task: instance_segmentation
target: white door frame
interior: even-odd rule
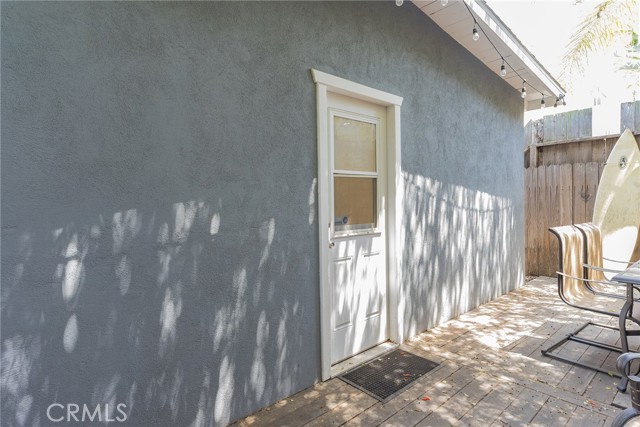
[[[317,117],[318,181],[318,205],[320,289],[321,357],[322,380],[328,380],[331,376],[331,297],[328,284],[329,276],[328,250],[330,241],[329,188],[329,147],[328,122],[329,118],[327,96],[329,91],[386,107],[387,149],[387,204],[386,223],[387,231],[387,254],[388,262],[387,271],[389,336],[392,341],[400,343],[404,340],[403,316],[405,303],[401,294],[402,272],[402,244],[401,239],[403,195],[403,185],[401,171],[401,151],[400,108],[404,98],[313,69],[311,71],[316,87]]]

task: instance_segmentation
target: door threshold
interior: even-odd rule
[[[393,350],[399,346],[399,345],[390,341],[387,341],[378,345],[340,362],[332,366],[331,367],[331,378],[336,377],[360,365],[368,362],[379,357],[384,354]]]

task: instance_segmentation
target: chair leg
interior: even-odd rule
[[[545,349],[541,349],[541,353],[545,356],[550,358],[569,363],[589,369],[604,373],[611,376],[622,377],[619,373],[604,369],[599,366],[589,364],[573,358],[562,356],[552,352],[566,342],[571,341],[612,351],[622,353],[622,349],[618,347],[593,340],[580,337],[578,334],[587,327],[590,326],[618,331],[618,328],[609,325],[590,322],[587,322],[574,331],[568,334],[563,338]],[[627,381],[625,381],[624,386],[626,390]]]
[[[627,300],[620,311],[619,322],[620,337],[622,353],[629,353],[628,342],[628,336],[626,326],[626,321],[631,312],[633,305],[632,301]],[[623,375],[621,380],[617,388],[620,392],[625,392],[628,384],[628,377]],[[626,372],[627,376],[630,372]]]

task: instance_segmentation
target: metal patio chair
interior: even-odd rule
[[[584,257],[584,237],[581,231],[575,226],[550,227],[549,231],[557,237],[559,246],[559,267],[557,272],[558,284],[558,293],[562,301],[570,306],[583,310],[618,318],[618,327],[588,321],[577,329],[546,349],[542,349],[542,355],[608,374],[612,372],[595,365],[587,363],[552,352],[568,341],[580,343],[620,353],[625,353],[629,351],[628,342],[628,335],[640,335],[640,330],[628,330],[626,324],[628,320],[640,325],[640,319],[633,317],[634,298],[620,298],[618,289],[626,290],[627,286],[616,282],[603,281],[585,278]],[[589,326],[619,331],[621,346],[619,347],[592,339],[584,338],[578,334]],[[625,391],[627,384],[627,379],[623,377],[618,386],[618,390]]]
[[[605,275],[605,273],[619,273],[629,266],[630,262],[612,260],[603,256],[602,241],[600,228],[592,222],[588,222],[574,225],[581,233],[583,238],[583,255],[584,259],[583,278],[591,280],[584,283],[593,293],[621,299],[626,299],[626,295],[623,287],[611,282]],[[620,265],[620,269],[603,268],[603,260],[611,261]]]

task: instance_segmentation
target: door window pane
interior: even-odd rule
[[[335,116],[334,119],[334,145],[335,149],[334,162],[334,168],[340,170],[344,170],[368,172],[376,172],[376,124]]]
[[[376,228],[377,212],[376,192],[377,186],[377,178],[363,177],[334,177],[334,227],[336,232],[351,230],[361,230],[372,229]]]

